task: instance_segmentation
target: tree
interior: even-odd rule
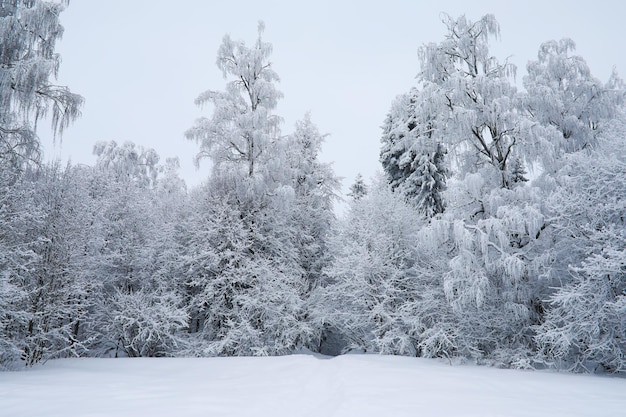
[[[566,38],[559,41],[549,41],[542,44],[536,61],[530,61],[527,66],[528,75],[522,79],[527,93],[524,99],[526,109],[533,118],[550,130],[557,131],[552,136],[555,140],[553,146],[566,152],[572,152],[597,144],[597,138],[605,121],[616,116],[616,110],[623,101],[625,90],[622,82],[614,72],[608,83],[604,84],[593,76],[586,62],[582,57],[570,54],[575,51],[575,42]]]
[[[420,277],[416,275],[414,267],[416,262],[416,240],[420,222],[415,220],[415,210],[405,202],[403,196],[392,193],[386,181],[379,179],[368,196],[353,201],[333,243],[334,255],[326,271],[330,281],[315,293],[316,304],[315,319],[324,325],[328,333],[335,332],[346,342],[345,348],[393,354],[416,355],[418,341],[407,320],[411,313],[412,300],[419,296],[418,290]]]
[[[354,201],[358,201],[364,197],[368,194],[368,188],[364,181],[363,176],[359,173],[356,177],[354,183],[350,186],[350,190],[348,194]]]
[[[449,228],[447,232],[449,252],[448,270],[443,274],[443,286],[446,298],[455,315],[457,339],[457,352],[462,356],[491,361],[505,366],[523,366],[531,355],[534,342],[531,327],[542,320],[541,303],[544,287],[540,278],[541,264],[541,253],[545,250],[541,238],[546,219],[541,210],[541,192],[537,188],[525,187],[516,187],[512,189],[496,189],[480,197],[484,210],[477,219],[467,218],[449,218],[445,220]],[[463,206],[466,202],[460,200],[453,203]],[[477,197],[467,196],[470,201]]]
[[[231,203],[207,188],[197,191],[192,200],[193,213],[190,219],[186,274],[189,299],[190,331],[198,336],[191,353],[199,355],[272,355],[288,353],[300,346],[307,344],[312,335],[310,327],[303,318],[305,314],[303,298],[307,286],[292,241],[295,231],[282,224],[290,219],[286,212],[277,212],[275,206],[258,213],[243,212]]]
[[[476,22],[469,21],[463,16],[455,20],[447,15],[444,21],[448,31],[445,40],[437,44],[431,43],[420,48],[421,70],[418,77],[424,91],[422,100],[428,101],[428,112],[423,114],[434,119],[435,137],[441,137],[443,142],[452,153],[462,174],[485,170],[486,175],[494,176],[494,185],[506,188],[512,187],[509,162],[516,157],[526,160],[530,156],[523,153],[526,148],[521,146],[530,127],[518,112],[517,93],[509,78],[515,74],[516,68],[508,62],[501,63],[489,53],[488,38],[499,36],[500,29],[494,15],[486,15]],[[418,124],[429,120],[422,117]]]
[[[19,197],[4,206],[13,214],[7,218],[2,218],[4,250],[0,256],[8,291],[14,291],[14,297],[2,309],[6,317],[13,317],[11,324],[6,327],[11,344],[20,350],[19,357],[28,365],[52,358],[79,355],[86,351],[82,329],[90,308],[90,282],[83,279],[84,257],[86,236],[89,220],[80,203],[87,198],[80,170],[71,166],[61,169],[57,163],[27,170],[21,178],[11,186],[12,198]]]
[[[291,208],[293,224],[298,231],[295,245],[299,254],[300,262],[310,287],[318,285],[322,279],[322,270],[328,261],[329,255],[327,246],[331,227],[335,219],[333,203],[338,199],[339,179],[335,176],[331,164],[321,162],[318,158],[325,136],[320,133],[308,114],[303,119],[297,122],[295,132],[288,136],[284,144],[291,183],[295,195],[293,204]]]
[[[382,127],[383,133],[381,140],[382,144],[380,155],[380,161],[382,165],[392,189],[395,189],[402,185],[412,174],[412,162],[415,157],[415,153],[406,148],[411,147],[414,138],[407,139],[408,133],[417,127],[415,120],[418,95],[417,89],[412,88],[409,94],[403,94],[398,96],[392,103],[390,111],[387,116]]]
[[[0,299],[0,343],[2,350],[0,357],[0,364],[1,368],[10,367],[21,359],[27,349],[25,341],[29,322],[33,317],[33,312],[29,307],[30,283],[39,258],[37,252],[38,234],[32,233],[32,229],[41,227],[43,220],[43,212],[34,210],[32,187],[28,187],[28,181],[25,186],[21,186],[21,181],[14,181],[11,187],[5,187],[0,195],[0,224],[2,228],[0,235]]]
[[[297,224],[301,214],[295,208],[303,204],[319,204],[317,215],[326,216],[334,179],[325,172],[327,168],[315,159],[321,137],[310,122],[303,122],[292,136],[280,137],[278,129],[280,118],[272,114],[281,95],[275,87],[278,77],[268,61],[272,46],[261,39],[263,27],[260,23],[258,40],[251,49],[225,35],[216,62],[225,75],[234,78],[227,85],[225,92],[209,91],[200,95],[198,103],[211,102],[214,106],[213,118],[200,120],[187,133],[188,138],[197,140],[201,147],[198,158],[209,157],[213,162],[213,173],[206,186],[196,196],[191,219],[190,250],[187,256],[191,329],[201,337],[195,352],[214,355],[275,354],[288,352],[307,343],[312,333],[306,319],[304,299],[311,280],[318,280],[319,271],[309,251],[319,254],[315,246],[322,242],[323,224]],[[311,236],[310,247],[302,244]]]
[[[448,173],[445,162],[446,149],[437,136],[436,120],[429,98],[415,88],[408,94],[398,96],[394,102],[383,127],[382,146],[380,159],[393,190],[398,189],[428,218],[444,212],[445,206],[443,194],[446,188],[446,181]]]
[[[512,185],[528,182],[528,178],[526,178],[527,172],[523,165],[523,164],[519,158],[517,158],[512,162],[511,175],[511,181]]]
[[[161,233],[171,232],[171,224],[167,222],[158,223],[163,219],[160,202],[155,201],[159,183],[158,172],[164,170],[158,166],[159,156],[151,149],[146,149],[129,142],[119,146],[112,141],[95,144],[94,151],[98,158],[91,180],[91,207],[94,219],[91,229],[93,242],[91,256],[93,280],[97,282],[98,297],[95,302],[92,325],[95,330],[93,348],[104,354],[112,351],[130,356],[158,356],[171,355],[178,346],[179,338],[177,332],[187,325],[187,314],[182,305],[182,297],[169,265],[162,265],[164,260],[174,261],[169,253],[170,242]],[[171,192],[175,192],[177,183],[174,178],[170,178]]]
[[[545,279],[554,284],[554,289],[547,296],[545,320],[536,328],[536,339],[538,346],[538,360],[551,366],[563,367],[579,371],[595,371],[622,372],[626,367],[626,346],[624,336],[626,329],[626,258],[624,250],[626,246],[626,220],[624,216],[624,196],[626,192],[626,164],[623,137],[625,129],[623,119],[619,118],[614,120],[598,138],[593,151],[585,150],[571,153],[561,159],[561,169],[543,179],[554,187],[546,203],[551,220],[549,230],[552,243],[546,252]]]
[[[195,161],[207,157],[211,158],[215,171],[226,170],[239,171],[252,178],[258,169],[257,165],[260,159],[271,157],[270,148],[278,136],[280,118],[271,114],[282,95],[273,84],[280,79],[269,63],[272,45],[262,40],[264,25],[259,23],[257,40],[253,47],[248,47],[241,41],[235,42],[226,34],[218,51],[217,66],[223,72],[224,78],[231,77],[224,92],[210,90],[203,93],[196,99],[196,104],[212,103],[214,107],[213,118],[199,118],[194,126],[186,132],[187,138],[200,143],[200,150]]]
[[[623,250],[610,247],[597,254],[589,256],[577,267],[571,267],[572,281],[560,288],[550,298],[550,308],[545,321],[540,327],[536,338],[540,347],[540,360],[549,365],[563,367],[577,371],[590,371],[623,372],[626,367],[626,343],[623,338],[626,331],[625,315],[626,311],[626,276],[624,272],[626,260]]]
[[[152,149],[146,149],[131,142],[125,142],[121,147],[114,141],[105,142],[101,141],[94,145],[93,153],[98,157],[96,168],[113,176],[112,180],[118,183],[131,183],[143,188],[154,187],[158,173],[158,169],[159,155]]]
[[[50,77],[56,77],[61,59],[54,51],[56,42],[62,35],[63,29],[59,22],[59,16],[64,8],[63,4],[38,0],[11,0],[2,2],[0,6],[0,36],[2,43],[0,50],[0,107],[4,110],[0,116],[0,155],[3,170],[21,171],[25,164],[38,161],[40,156],[39,143],[35,131],[35,125],[40,118],[49,115],[51,119],[54,132],[61,134],[68,125],[79,116],[83,98],[70,92],[68,88],[51,84]]]
[[[536,188],[519,185],[525,182],[525,166],[542,159],[545,139],[540,135],[545,131],[536,127],[522,108],[520,97],[511,81],[517,69],[508,62],[501,63],[489,52],[489,41],[499,36],[500,28],[493,15],[486,15],[474,23],[463,16],[457,19],[446,16],[447,33],[443,41],[424,45],[419,51],[421,67],[418,77],[419,86],[396,99],[383,128],[381,159],[391,185],[400,190],[428,217],[438,214],[420,233],[439,233],[439,243],[446,253],[421,256],[432,261],[416,267],[430,284],[419,287],[424,296],[423,307],[413,305],[412,310],[429,319],[413,321],[415,336],[421,353],[427,355],[460,355],[510,364],[528,357],[534,341],[529,326],[538,322],[540,315],[535,307],[535,299],[541,291],[535,267],[542,245],[538,240],[545,225],[545,218],[541,210],[541,192]],[[446,267],[433,268],[438,263]]]
[[[9,0],[0,3],[0,109],[0,234],[2,281],[0,312],[3,327],[0,331],[0,343],[3,353],[0,357],[0,363],[22,357],[30,364],[59,353],[64,347],[60,340],[70,336],[65,322],[58,328],[60,321],[76,319],[70,314],[59,319],[66,311],[60,299],[52,291],[49,298],[36,296],[48,293],[46,286],[58,280],[60,289],[67,290],[67,273],[62,267],[50,276],[44,271],[50,264],[62,260],[46,257],[62,247],[52,248],[56,223],[50,220],[50,229],[46,230],[46,216],[58,216],[57,208],[68,203],[56,193],[61,188],[55,179],[51,181],[53,188],[36,195],[38,184],[33,178],[20,180],[41,159],[40,144],[36,134],[36,124],[42,117],[49,116],[55,136],[60,135],[69,124],[78,117],[83,99],[65,87],[53,85],[50,81],[58,72],[60,57],[54,52],[56,42],[64,30],[58,21],[64,4],[37,0]],[[40,200],[53,195],[50,200],[62,201],[59,205],[52,208]],[[60,245],[67,243],[66,236],[61,236]],[[43,306],[37,300],[53,300]],[[67,225],[60,219],[62,230]]]
[[[7,254],[3,252],[0,256],[0,265],[2,265],[4,273],[0,277],[0,370],[11,369],[14,364],[20,359],[23,349],[19,335],[20,329],[28,319],[28,315],[21,309],[15,306],[20,306],[24,303],[25,296],[24,292],[18,287],[11,282],[10,277],[6,268],[7,262]]]

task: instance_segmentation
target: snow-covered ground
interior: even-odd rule
[[[348,355],[326,360],[306,354],[282,357],[252,358],[161,359],[78,359],[56,360],[26,371],[0,373],[0,416],[17,416],[115,416],[181,417],[186,416],[290,416],[355,416],[359,417],[444,416],[626,416],[626,379],[561,373],[504,370],[472,366],[451,366],[434,360],[370,355]]]

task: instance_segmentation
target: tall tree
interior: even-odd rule
[[[447,33],[443,42],[427,44],[420,48],[421,71],[417,77],[427,95],[421,100],[428,100],[434,104],[434,108],[429,108],[430,115],[438,121],[434,126],[444,130],[436,135],[444,138],[444,143],[451,149],[462,174],[487,169],[485,173],[494,177],[494,185],[506,188],[511,187],[510,163],[516,156],[525,159],[520,143],[525,139],[526,126],[517,109],[517,91],[510,81],[516,70],[515,66],[507,62],[501,63],[489,52],[489,39],[500,35],[500,26],[493,15],[486,15],[474,23],[463,16],[455,20],[448,15],[444,21],[447,27]]]
[[[446,181],[448,174],[445,158],[447,152],[440,136],[442,132],[436,128],[437,121],[430,100],[424,93],[413,88],[410,93],[398,96],[394,102],[383,126],[382,145],[380,159],[389,181],[393,189],[399,189],[425,216],[430,217],[444,212],[445,207],[443,193],[446,188]]]
[[[60,298],[40,309],[42,304],[32,301],[49,300],[45,286],[51,283],[44,269],[51,266],[50,262],[59,262],[59,267],[52,275],[65,287],[67,274],[57,256],[61,246],[54,246],[56,220],[65,215],[57,211],[60,206],[67,208],[66,202],[57,193],[62,186],[55,179],[50,179],[51,189],[38,193],[38,181],[32,178],[22,178],[41,159],[40,143],[36,133],[36,124],[41,118],[49,115],[56,138],[78,116],[83,99],[65,87],[53,85],[50,80],[57,76],[61,57],[55,53],[55,42],[61,37],[63,30],[58,18],[64,7],[62,3],[33,0],[10,0],[0,2],[0,106],[0,236],[0,260],[2,272],[2,302],[0,307],[3,327],[0,336],[3,353],[0,360],[12,360],[21,355],[30,364],[59,352],[63,347],[59,340],[66,336],[57,326],[54,310]],[[63,201],[51,208],[41,200],[49,196],[51,201]],[[56,336],[49,341],[41,334],[55,332]],[[57,242],[61,245],[67,242],[65,236]],[[54,217],[46,227],[47,215]],[[42,174],[48,178],[55,177],[50,172]],[[62,230],[66,225],[63,220],[59,220]],[[64,314],[65,310],[61,309],[58,314]]]
[[[282,95],[276,88],[274,83],[280,80],[269,61],[272,50],[271,44],[262,40],[264,25],[259,22],[257,39],[253,47],[248,47],[241,41],[233,41],[228,35],[224,36],[222,44],[218,50],[217,63],[225,78],[231,77],[224,92],[209,90],[199,95],[195,104],[202,105],[210,102],[214,107],[212,119],[201,118],[186,133],[187,138],[194,140],[200,144],[200,151],[196,157],[197,161],[206,157],[211,158],[215,171],[226,170],[242,171],[251,178],[258,170],[258,160],[271,157],[270,147],[278,137],[280,118],[272,113]]]
[[[321,135],[308,113],[303,119],[297,122],[295,132],[288,137],[284,144],[291,183],[294,193],[294,203],[291,209],[294,225],[299,231],[295,245],[308,282],[311,287],[319,284],[322,277],[322,271],[328,260],[329,255],[327,245],[331,227],[335,218],[333,203],[338,199],[339,179],[335,176],[331,164],[320,162],[319,155],[325,135]]]
[[[189,249],[186,258],[186,272],[190,321],[189,329],[199,337],[192,353],[202,355],[266,355],[285,354],[307,343],[311,336],[310,326],[306,323],[303,299],[307,286],[294,243],[297,230],[290,224],[289,211],[279,211],[275,205],[250,213],[248,205],[243,210],[207,187],[192,194],[193,212],[190,221],[188,240]]]
[[[85,243],[89,220],[81,206],[87,197],[80,169],[69,166],[62,170],[58,164],[41,165],[37,170],[29,169],[11,188],[15,196],[20,195],[20,199],[8,202],[5,207],[14,213],[8,218],[2,218],[6,248],[3,252],[2,264],[9,289],[19,289],[5,314],[16,317],[8,329],[12,329],[10,337],[21,349],[20,357],[29,365],[54,357],[83,354],[86,349],[80,329],[90,309],[90,283],[83,278]]]
[[[51,119],[54,132],[60,134],[67,125],[77,118],[83,101],[81,97],[70,92],[68,88],[51,84],[50,79],[57,76],[61,57],[55,51],[56,41],[62,36],[63,28],[59,22],[59,16],[64,7],[62,3],[34,0],[11,0],[0,3],[0,37],[2,41],[0,48],[0,106],[3,110],[0,116],[0,155],[3,170],[21,170],[25,164],[38,161],[40,157],[39,141],[35,132],[35,125],[40,118],[49,115]]]
[[[575,50],[575,42],[566,38],[559,41],[549,41],[542,44],[539,50],[537,60],[529,62],[527,66],[528,75],[523,79],[527,93],[524,99],[526,109],[534,119],[538,121],[548,129],[555,131],[553,146],[559,150],[570,152],[596,145],[598,135],[601,131],[603,123],[616,116],[616,110],[623,101],[625,92],[623,84],[615,72],[605,85],[593,76],[584,58],[572,54]]]
[[[34,197],[31,182],[23,180],[23,175],[18,182],[14,180],[12,186],[3,188],[0,197],[0,265],[1,274],[0,283],[0,314],[2,327],[0,331],[0,343],[2,350],[0,357],[0,367],[9,367],[23,357],[28,360],[26,353],[28,349],[26,340],[29,326],[36,312],[30,307],[31,294],[37,290],[32,283],[40,258],[38,251],[40,244],[40,236],[35,232],[43,226],[44,213],[34,203]]]
[[[251,48],[226,36],[218,52],[217,63],[224,76],[231,77],[224,92],[209,91],[200,95],[197,103],[211,102],[214,106],[212,119],[199,119],[186,136],[201,143],[198,158],[209,157],[213,162],[213,173],[205,188],[197,193],[192,219],[191,249],[187,257],[190,274],[188,282],[191,320],[191,328],[201,335],[200,352],[204,354],[275,354],[288,352],[310,340],[310,331],[305,319],[304,298],[308,284],[305,275],[305,260],[311,262],[298,240],[311,231],[295,223],[297,199],[315,192],[310,186],[315,180],[307,164],[316,164],[315,155],[318,145],[310,127],[301,132],[303,143],[296,141],[290,146],[289,137],[279,137],[279,117],[272,114],[281,95],[274,85],[279,80],[269,61],[272,46],[261,39],[264,25],[260,24],[257,42]],[[301,166],[295,165],[294,153],[299,153]],[[308,141],[309,150],[301,148]]]
[[[420,50],[421,70],[418,75],[419,87],[396,99],[383,128],[381,159],[391,185],[402,190],[427,217],[443,212],[447,200],[449,209],[422,229],[423,234],[439,233],[440,245],[446,248],[445,254],[423,256],[445,266],[436,269],[440,282],[433,278],[433,269],[423,269],[421,275],[430,278],[430,285],[422,286],[424,309],[416,305],[415,310],[427,318],[441,313],[441,321],[434,319],[414,322],[421,352],[427,355],[452,354],[508,361],[515,355],[527,357],[534,341],[529,327],[540,319],[533,300],[540,292],[534,263],[542,244],[537,241],[545,225],[545,217],[541,210],[541,194],[538,189],[519,185],[525,182],[524,165],[536,162],[542,155],[542,130],[535,127],[521,106],[521,100],[511,81],[516,69],[507,62],[501,63],[489,52],[489,41],[499,36],[499,26],[493,15],[486,15],[474,23],[463,16],[457,19],[446,16],[447,33],[443,41],[424,45]],[[448,175],[455,180],[446,184]]]

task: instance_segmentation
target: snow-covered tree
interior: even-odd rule
[[[420,223],[415,218],[415,211],[405,203],[403,196],[392,193],[384,179],[379,179],[368,196],[352,202],[349,212],[343,222],[333,244],[334,253],[332,262],[327,269],[329,284],[318,290],[315,295],[318,307],[314,314],[316,320],[323,324],[328,331],[338,333],[346,343],[346,348],[386,353],[415,355],[418,343],[405,320],[411,313],[408,306],[418,295],[419,278],[413,268],[416,261],[416,238]]]
[[[528,134],[529,124],[520,116],[516,89],[510,81],[516,70],[515,66],[507,62],[501,63],[489,52],[489,39],[499,37],[500,27],[493,15],[486,15],[474,23],[462,16],[456,20],[448,16],[444,20],[448,31],[443,42],[427,44],[420,48],[421,70],[417,77],[423,89],[420,100],[426,102],[427,112],[420,111],[417,124],[425,125],[422,129],[437,138],[441,138],[457,165],[461,175],[485,170],[485,175],[493,177],[494,186],[511,188],[510,163],[515,157],[526,158],[522,144]],[[433,126],[428,128],[430,118]]]
[[[61,57],[55,51],[56,41],[62,36],[63,28],[59,22],[59,16],[65,7],[62,3],[37,0],[11,0],[0,3],[0,38],[2,42],[0,49],[0,106],[3,110],[0,116],[0,158],[3,170],[21,170],[25,164],[38,161],[40,157],[39,141],[35,132],[35,125],[40,118],[49,116],[55,133],[62,133],[64,128],[79,116],[79,110],[83,101],[81,97],[70,92],[68,88],[51,84],[50,79],[57,76]]]
[[[107,319],[99,330],[105,333],[107,337],[117,342],[119,350],[130,357],[150,357],[171,356],[181,350],[179,331],[187,326],[187,315],[183,309],[177,308],[181,301],[177,293],[166,288],[155,288],[149,287],[130,293],[118,290],[108,299],[107,308],[102,312]]]
[[[186,132],[186,137],[200,143],[200,151],[197,156],[196,161],[206,157],[210,158],[216,172],[233,170],[252,178],[258,170],[259,160],[270,158],[272,145],[279,135],[280,118],[272,113],[282,95],[276,88],[275,83],[280,80],[269,60],[272,50],[271,44],[262,40],[264,25],[259,23],[257,40],[251,48],[241,41],[234,41],[226,34],[218,51],[217,66],[229,81],[224,92],[210,90],[203,93],[196,99],[196,104],[201,105],[210,102],[213,106],[213,117],[197,119],[195,126]]]
[[[271,45],[260,38],[264,27],[260,23],[258,40],[249,48],[242,42],[234,42],[226,35],[218,52],[218,66],[230,79],[225,92],[208,91],[198,98],[197,103],[211,102],[214,106],[213,118],[200,120],[187,133],[188,138],[197,140],[202,148],[198,158],[209,157],[213,162],[213,174],[204,188],[195,193],[190,223],[189,250],[186,256],[188,297],[191,331],[199,334],[198,346],[193,347],[194,354],[229,355],[286,353],[307,343],[312,334],[306,319],[304,299],[311,282],[319,278],[321,268],[316,262],[323,263],[322,248],[335,179],[327,166],[316,160],[322,137],[309,120],[299,123],[295,135],[279,137],[279,117],[272,114],[281,95],[275,87],[278,77],[269,64]],[[303,207],[308,204],[307,210],[317,208],[314,216],[303,219]]]
[[[411,163],[415,157],[414,152],[406,149],[412,145],[413,140],[407,140],[407,137],[411,131],[417,127],[416,120],[416,108],[418,97],[417,89],[413,88],[408,94],[399,95],[392,103],[390,111],[387,116],[382,127],[383,133],[381,140],[382,145],[380,155],[380,160],[389,182],[394,189],[403,184],[412,175],[412,168]]]
[[[532,117],[547,128],[556,131],[558,135],[552,135],[556,142],[554,146],[567,152],[571,152],[597,144],[597,136],[601,131],[603,123],[616,115],[616,110],[623,101],[626,90],[615,72],[605,85],[593,76],[586,62],[582,57],[572,54],[575,50],[575,42],[566,38],[559,41],[549,41],[542,44],[539,51],[537,60],[529,62],[527,66],[528,75],[524,77],[524,86],[527,92],[524,101],[525,107]]]
[[[528,182],[528,178],[526,176],[528,173],[520,159],[516,157],[513,161],[511,168],[511,184],[513,185]]]
[[[23,350],[23,346],[21,342],[20,329],[28,320],[28,315],[19,306],[23,305],[25,294],[20,288],[11,282],[9,272],[5,268],[3,273],[0,278],[0,370],[11,369],[21,357]],[[0,256],[0,264],[5,267],[7,260],[7,254],[3,252]]]
[[[8,361],[20,357],[30,364],[57,354],[67,346],[69,333],[66,320],[72,320],[76,317],[67,313],[62,300],[68,293],[66,264],[67,258],[64,245],[68,244],[66,214],[58,211],[68,208],[68,202],[61,194],[67,190],[49,169],[42,175],[50,180],[51,188],[37,189],[41,182],[31,177],[21,179],[41,159],[40,144],[36,134],[36,122],[46,116],[50,118],[55,136],[77,118],[83,99],[65,87],[53,85],[50,80],[57,76],[61,56],[55,53],[55,42],[61,37],[63,30],[58,18],[64,7],[63,3],[34,0],[11,0],[0,2],[0,130],[0,248],[0,259],[2,274],[2,290],[0,343],[3,352],[0,361]],[[54,269],[54,273],[48,274],[48,268]],[[50,288],[59,290],[63,294],[59,294]]]
[[[95,144],[94,153],[99,157],[91,176],[90,191],[92,215],[94,219],[91,229],[91,244],[92,280],[98,283],[98,296],[95,302],[92,325],[95,332],[93,349],[101,354],[112,351],[116,354],[160,356],[172,354],[178,343],[178,331],[185,327],[187,320],[178,283],[172,275],[177,265],[163,265],[164,261],[168,260],[175,264],[177,259],[170,254],[172,244],[176,248],[175,236],[163,236],[172,230],[171,220],[162,223],[165,209],[157,199],[159,192],[158,166],[159,156],[153,151],[128,142],[121,146],[112,141]],[[176,192],[176,183],[174,179],[170,192]],[[171,210],[177,207],[170,205]]]
[[[489,358],[507,366],[528,359],[533,345],[531,326],[541,321],[541,306],[536,304],[543,294],[538,272],[541,265],[537,259],[544,248],[540,239],[546,221],[541,209],[541,191],[535,188],[525,187],[516,187],[511,190],[499,188],[481,196],[482,211],[479,218],[473,219],[461,211],[455,214],[465,214],[462,218],[447,218],[450,229],[448,243],[451,247],[449,269],[444,275],[443,285],[446,297],[454,311],[457,321],[457,330],[460,337],[458,348],[461,355],[477,358]],[[468,196],[468,202],[477,197]],[[453,204],[463,204],[461,199]]]
[[[158,167],[159,157],[153,149],[146,149],[131,142],[126,142],[120,146],[114,141],[106,142],[103,141],[95,143],[93,151],[94,155],[98,157],[96,165],[96,168],[113,175],[113,181],[121,183],[128,182],[132,182],[141,187],[150,187],[154,185],[158,172]]]
[[[293,233],[284,223],[289,220],[285,214],[269,210],[258,213],[244,212],[220,196],[213,195],[209,188],[197,191],[192,196],[193,213],[190,222],[187,253],[185,261],[190,320],[189,329],[199,337],[191,353],[197,355],[271,355],[287,353],[306,342],[311,337],[309,327],[303,319],[305,313],[302,297],[307,287],[302,269],[298,264],[298,255],[290,241]]]
[[[571,267],[572,280],[550,297],[550,308],[545,321],[538,330],[537,340],[540,346],[541,360],[550,365],[578,371],[585,370],[589,372],[597,371],[622,372],[626,369],[626,343],[623,338],[626,333],[626,275],[626,258],[624,250],[610,247],[597,254],[589,256],[577,267]]]
[[[540,360],[551,365],[576,370],[622,372],[626,369],[626,320],[626,259],[624,249],[626,245],[625,221],[626,203],[626,167],[624,143],[624,123],[618,119],[613,121],[605,132],[599,136],[597,145],[593,152],[581,151],[573,153],[562,159],[561,169],[545,181],[554,187],[547,204],[551,218],[550,226],[551,244],[546,253],[547,263],[544,276],[557,288],[548,297],[545,319],[537,329]]]
[[[303,119],[297,122],[295,132],[288,137],[284,144],[287,162],[290,171],[291,183],[295,194],[291,220],[298,231],[297,239],[294,243],[299,254],[300,262],[310,286],[314,286],[320,283],[323,268],[328,261],[329,255],[327,245],[331,227],[334,221],[333,204],[338,197],[339,179],[335,176],[331,164],[320,162],[319,155],[325,136],[320,133],[308,114]]]
[[[27,180],[23,186],[21,181],[14,181],[12,186],[2,188],[0,196],[0,244],[0,313],[1,318],[0,343],[2,350],[0,357],[0,368],[10,367],[22,358],[26,350],[26,338],[30,321],[33,317],[33,312],[29,305],[29,296],[34,289],[29,285],[32,281],[36,265],[40,258],[37,252],[37,245],[40,236],[32,230],[42,227],[44,214],[39,210],[34,209],[32,188]]]
[[[130,293],[141,288],[150,264],[150,259],[145,252],[149,238],[149,226],[153,212],[145,209],[149,206],[149,187],[157,170],[158,156],[151,150],[144,150],[129,142],[120,147],[113,141],[107,143],[97,143],[93,151],[98,157],[95,168],[94,186],[98,188],[97,203],[101,221],[102,245],[99,251],[100,261],[100,272],[107,285],[124,290]],[[141,155],[149,155],[149,158],[142,158]]]
[[[429,217],[443,212],[445,208],[445,203],[443,199],[448,171],[446,167],[445,156],[447,152],[438,135],[442,132],[436,128],[436,122],[429,98],[414,88],[410,93],[398,96],[392,104],[392,108],[385,121],[383,127],[382,146],[380,159],[392,188],[400,190],[423,214]]]
[[[81,204],[86,198],[80,170],[69,166],[63,170],[56,164],[42,166],[35,170],[27,170],[20,180],[12,184],[13,200],[2,205],[12,215],[8,218],[2,218],[4,248],[1,258],[7,289],[15,293],[15,297],[3,308],[5,317],[13,317],[11,324],[6,327],[13,346],[19,348],[21,359],[28,365],[54,357],[83,354],[86,349],[81,327],[89,312],[89,282],[85,281],[82,274],[85,237],[88,220],[81,209]]]
[[[353,184],[350,187],[349,191],[348,196],[352,198],[353,201],[357,201],[365,197],[368,193],[368,188],[360,172],[356,177]]]

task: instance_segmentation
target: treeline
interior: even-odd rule
[[[263,25],[253,46],[224,37],[216,62],[227,78],[226,90],[202,92],[196,102],[212,104],[212,116],[198,120],[185,135],[199,144],[198,161],[209,157],[214,171],[203,185],[189,191],[177,174],[177,159],[162,161],[154,151],[128,143],[102,142],[94,146],[95,166],[42,164],[32,126],[40,115],[54,111],[53,127],[62,128],[78,115],[82,98],[49,83],[58,62],[53,43],[60,33],[58,3],[17,0],[1,4],[0,27],[5,47],[0,53],[0,98],[3,104],[0,138],[0,366],[6,368],[69,356],[165,356],[280,355],[304,349],[333,354],[349,350],[429,357],[465,358],[504,367],[553,367],[583,371],[621,372],[626,368],[626,145],[624,139],[623,84],[615,74],[606,84],[592,77],[584,60],[574,55],[573,41],[548,42],[541,46],[537,61],[529,62],[522,92],[511,81],[516,68],[489,55],[488,41],[499,33],[498,24],[490,14],[477,21],[445,18],[448,34],[443,41],[420,47],[421,66],[415,87],[395,100],[383,126],[381,157],[384,173],[369,185],[359,177],[350,189],[348,213],[336,220],[333,207],[338,198],[339,182],[330,165],[317,159],[324,138],[307,115],[286,135],[280,132],[281,119],[273,113],[282,94],[276,88],[278,77],[270,64],[271,45],[262,39]],[[27,29],[15,23],[29,17],[37,23]]]

